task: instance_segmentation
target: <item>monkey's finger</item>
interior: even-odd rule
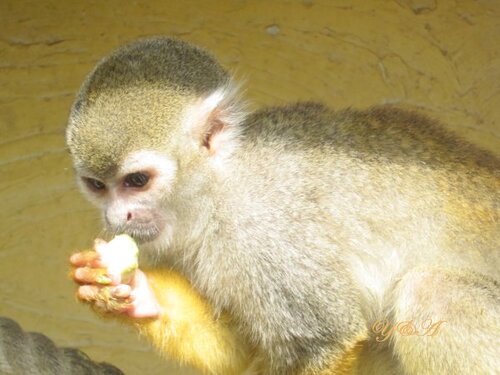
[[[92,285],[86,285],[78,287],[77,296],[80,300],[87,302],[91,302],[96,301],[98,297],[100,292],[100,288],[96,286]]]
[[[77,294],[77,298],[84,302],[90,303],[93,307],[102,312],[109,313],[127,313],[132,307],[133,298],[130,295],[130,287],[126,286],[114,288],[112,287],[100,287],[93,285],[85,285],[78,288]]]
[[[94,285],[84,285],[79,287],[77,295],[81,299],[88,301],[93,301],[98,299],[104,296],[118,300],[123,300],[123,302],[130,302],[134,299],[131,295],[131,290],[130,286],[122,284],[116,287],[101,287]]]
[[[131,295],[132,289],[129,285],[124,284],[120,284],[111,290],[111,294],[114,298],[121,299],[131,299]]]
[[[79,267],[75,269],[73,273],[73,279],[77,282],[83,284],[97,284],[106,285],[113,284],[113,278],[107,275],[107,270],[102,268]]]
[[[97,267],[102,267],[99,254],[94,251],[90,250],[88,251],[84,251],[77,253],[73,254],[70,258],[70,262],[73,266],[80,267],[86,266]]]

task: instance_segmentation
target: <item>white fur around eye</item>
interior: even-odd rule
[[[83,174],[77,171],[77,185],[85,198],[96,207],[100,207],[102,206],[105,199],[102,195],[97,193],[94,191],[92,191],[84,181],[81,176],[83,175],[87,175],[88,174]]]
[[[144,150],[132,153],[127,156],[118,172],[118,176],[123,176],[140,171],[154,170],[156,172],[155,183],[163,188],[167,188],[172,184],[176,174],[177,169],[177,165],[175,161],[155,151]]]

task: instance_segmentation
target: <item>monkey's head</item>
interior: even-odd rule
[[[192,193],[203,190],[202,176],[207,176],[206,170],[214,169],[229,156],[237,143],[238,125],[243,115],[228,73],[206,52],[185,42],[164,38],[155,38],[136,42],[122,48],[102,60],[89,75],[83,84],[72,108],[67,129],[67,142],[73,161],[79,185],[86,196],[101,209],[108,229],[113,233],[126,232],[142,243],[169,243],[175,229],[176,218],[189,196],[185,185],[190,185]],[[191,182],[199,179],[197,188]]]

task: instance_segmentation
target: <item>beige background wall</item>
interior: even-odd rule
[[[64,143],[64,126],[74,94],[85,75],[102,56],[122,43],[140,37],[162,34],[172,35],[195,42],[213,51],[227,67],[246,80],[247,95],[256,106],[303,99],[321,100],[335,107],[364,107],[380,103],[393,102],[416,108],[442,120],[452,129],[488,149],[498,151],[500,130],[500,2],[496,0],[407,0],[214,1],[44,1],[0,0],[0,314],[16,318],[26,329],[43,331],[61,344],[80,347],[94,358],[114,363],[128,374],[191,374],[185,369],[169,370],[135,334],[120,326],[98,320],[88,309],[74,302],[74,286],[69,280],[67,258],[75,249],[89,246],[100,231],[99,214],[80,197],[75,186],[69,159]]]

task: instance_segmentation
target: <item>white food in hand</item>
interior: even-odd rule
[[[109,243],[102,242],[96,247],[96,251],[99,253],[101,262],[107,267],[108,274],[114,277],[119,277],[121,283],[128,283],[130,278],[138,267],[138,248],[133,238],[125,234],[115,236]]]

